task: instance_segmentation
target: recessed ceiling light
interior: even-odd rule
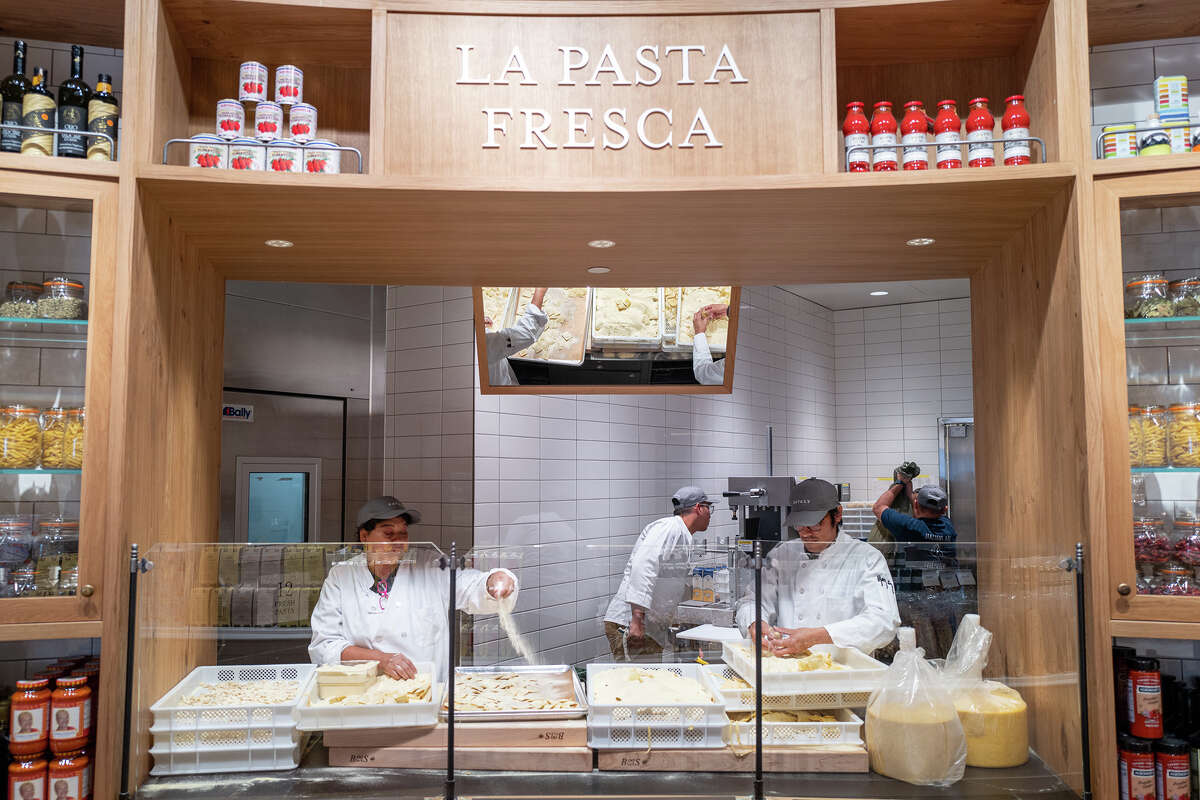
[[[587,272],[594,274],[605,274],[611,272],[610,268],[601,266],[595,266],[587,268]]]
[[[292,241],[280,239],[270,239],[265,241],[266,246],[277,248],[288,248],[294,246]]]
[[[935,243],[935,238],[919,237],[908,240],[906,244],[913,247],[922,247],[931,245]]]
[[[595,239],[597,240],[592,240],[587,243],[589,247],[603,249],[614,247],[616,243],[614,241],[605,239]]]
[[[877,297],[886,296],[889,294],[889,291],[878,290],[869,292],[869,295]]]

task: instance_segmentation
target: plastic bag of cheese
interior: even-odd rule
[[[915,646],[916,637],[913,628],[901,628],[899,632],[900,647],[879,688],[872,693],[867,709],[866,738],[871,769],[880,774],[917,785],[948,786],[962,779],[966,758],[966,740],[952,697],[935,667],[924,659],[924,652]]]
[[[983,679],[982,675],[992,640],[992,634],[981,626],[978,614],[964,615],[947,656],[943,673],[954,692],[954,702],[966,736],[968,766],[998,768],[1020,766],[1028,760],[1027,706],[1017,691],[1001,683]]]

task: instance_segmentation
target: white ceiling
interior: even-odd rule
[[[781,287],[831,310],[840,310],[950,299],[969,297],[970,279],[961,279],[891,282],[789,285]],[[887,291],[888,295],[877,297],[869,295],[870,291]]]

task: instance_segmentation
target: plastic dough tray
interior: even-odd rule
[[[814,652],[828,652],[835,661],[849,668],[842,670],[818,670],[790,673],[763,673],[763,695],[797,695],[824,692],[870,692],[877,688],[887,668],[884,664],[854,648],[843,648],[832,645],[817,645],[811,648]],[[732,646],[739,644],[754,647],[748,639],[740,642],[723,642],[722,647],[722,659],[748,683],[754,686],[754,658],[745,658]]]
[[[313,705],[320,702],[317,683],[314,679],[304,699],[295,707],[294,714],[297,728],[302,731],[314,731],[432,726],[436,725],[445,690],[445,683],[433,683],[430,701],[418,703],[391,703],[368,705]],[[430,662],[414,662],[418,674],[434,674],[434,665]]]
[[[640,664],[589,663],[587,667],[588,701],[588,746],[595,749],[686,748],[721,748],[725,746],[724,733],[728,725],[728,718],[710,674],[697,664]],[[695,680],[712,694],[713,703],[664,703],[647,706],[631,704],[598,704],[592,692],[596,675],[609,670],[630,667],[651,670],[665,670]]]
[[[699,303],[691,302],[689,298],[689,289],[700,289],[708,287],[682,287],[677,313],[676,343],[678,347],[691,351],[693,344],[693,335],[687,332],[691,325],[691,318],[697,310],[702,307]],[[728,322],[726,322],[726,334],[716,341],[714,336],[706,336],[711,354],[726,353]],[[726,289],[731,300],[732,290],[726,287],[720,287]]]
[[[836,691],[821,691],[786,695],[764,695],[762,699],[763,710],[813,710],[837,708],[865,708],[869,700],[871,691],[846,692]],[[754,711],[755,707],[755,690],[751,688],[735,688],[722,686],[723,682],[727,679],[740,677],[734,669],[726,664],[713,664],[706,667],[724,700],[727,711],[736,712]]]
[[[656,351],[660,349],[665,335],[664,308],[664,297],[663,290],[660,286],[657,290],[658,296],[658,316],[656,336],[648,337],[605,335],[598,332],[596,326],[598,317],[597,304],[606,299],[604,292],[611,291],[604,288],[592,289],[592,298],[591,319],[589,328],[590,348],[601,349],[618,349]]]
[[[861,730],[864,721],[848,709],[839,709],[833,712],[837,722],[763,722],[763,746],[814,745],[843,744],[862,745]],[[733,747],[755,747],[755,724],[751,722],[731,722],[726,730],[726,742]]]
[[[174,732],[229,731],[235,728],[242,728],[251,732],[250,741],[260,740],[262,735],[253,732],[269,729],[295,730],[292,711],[299,699],[304,696],[317,668],[311,664],[291,665],[233,666],[203,666],[197,668],[150,707],[153,717],[152,732]],[[183,705],[179,702],[201,684],[212,683],[262,681],[267,680],[295,680],[300,684],[297,694],[290,702],[278,704],[248,703],[223,706],[195,706]]]
[[[584,362],[588,346],[587,337],[590,325],[589,319],[592,301],[592,288],[587,288],[585,297],[579,298],[561,297],[568,314],[568,323],[563,328],[575,337],[576,341],[571,344],[569,351],[559,352],[559,357],[541,358],[531,355],[520,355],[531,350],[533,346],[509,357],[510,360],[570,366],[581,366]],[[510,302],[504,325],[506,328],[513,325],[524,309],[520,301],[522,288],[518,288]],[[547,300],[543,303],[548,303],[551,297],[564,294],[566,290],[559,288],[550,288],[547,293]],[[542,336],[553,335],[549,323]]]

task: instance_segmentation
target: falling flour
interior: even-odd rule
[[[536,666],[539,662],[535,653],[520,633],[512,616],[511,609],[508,604],[503,604],[500,609],[498,615],[501,628],[517,653],[526,660],[529,665]]]

